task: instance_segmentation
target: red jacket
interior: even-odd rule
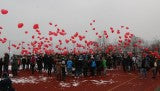
[[[30,61],[31,64],[35,64],[36,60],[34,56],[33,55]]]

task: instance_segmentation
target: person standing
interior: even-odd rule
[[[96,59],[96,64],[97,68],[96,72],[99,77],[101,75],[102,67],[102,59],[101,61],[102,58],[98,55],[97,54],[95,61]]]
[[[43,59],[44,66],[44,70],[47,70],[48,68],[47,62],[48,58],[48,55],[46,54],[44,54]]]
[[[90,64],[91,68],[91,76],[95,76],[96,67],[96,63],[93,57],[91,57],[91,66]]]
[[[66,75],[65,69],[66,65],[65,59],[63,57],[62,59],[61,67],[62,73],[62,81],[65,81]]]
[[[61,63],[62,62],[58,61],[56,63],[56,77],[58,81],[61,81],[62,79],[62,74]]]
[[[83,63],[83,73],[84,77],[88,76],[88,70],[89,66],[88,68],[88,62],[86,58]]]
[[[141,72],[142,61],[142,57],[139,55],[137,55],[136,62],[139,73]]]
[[[67,66],[66,64],[67,68],[67,71],[69,76],[71,76],[72,72],[73,63],[71,59],[70,58],[67,62]]]
[[[160,76],[160,56],[157,60],[157,74],[158,72]]]
[[[7,53],[5,53],[4,58],[4,72],[7,72],[8,74],[8,70],[9,60],[9,54]]]
[[[49,55],[46,61],[47,61],[48,71],[48,76],[51,76],[52,68],[52,62],[53,60],[51,55]]]
[[[11,62],[12,68],[11,66],[13,77],[16,76],[17,76],[18,66],[18,61],[16,57],[14,55],[13,57],[13,61]]]
[[[15,91],[15,89],[13,88],[11,79],[9,78],[7,73],[4,73],[2,77],[2,80],[0,82],[0,91]]]
[[[43,69],[42,60],[42,56],[40,54],[37,58],[36,62],[37,62],[38,69],[39,73],[42,73],[42,67]]]
[[[128,55],[127,58],[127,71],[130,72],[131,72],[132,68],[132,61],[130,55]]]
[[[21,61],[20,57],[17,57],[18,63],[18,70],[20,70]]]
[[[126,72],[127,70],[127,56],[125,54],[123,57],[122,63],[123,71]]]
[[[24,71],[25,69],[26,61],[26,57],[23,56],[22,59],[22,67]]]
[[[137,70],[136,69],[136,56],[134,56],[132,57],[133,65],[133,71]]]
[[[102,61],[102,65],[104,72],[103,70],[104,75],[106,75],[107,69],[107,62],[103,56]]]
[[[111,69],[112,65],[112,59],[111,55],[108,54],[107,56],[108,64],[108,69]]]
[[[142,60],[141,73],[143,78],[146,78],[147,74],[146,59],[144,56]]]
[[[27,56],[27,60],[26,65],[27,65],[27,69],[30,69],[29,64],[30,66],[30,61],[31,57],[29,56]]]
[[[30,61],[31,69],[32,74],[34,74],[35,67],[36,61],[35,56],[33,54]]]
[[[153,77],[151,78],[156,78],[157,74],[158,62],[157,63],[158,59],[156,58],[153,63],[152,66],[153,66],[152,69]]]
[[[3,62],[1,57],[0,60],[0,79],[2,75],[2,70]]]

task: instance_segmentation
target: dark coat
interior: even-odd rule
[[[0,81],[0,91],[14,91],[12,87],[12,82],[10,78],[6,78]]]
[[[18,60],[17,59],[13,59],[12,64],[11,62],[12,68],[12,70],[18,70]]]

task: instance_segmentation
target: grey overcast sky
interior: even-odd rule
[[[125,26],[129,26],[131,31],[136,35],[141,37],[147,40],[153,40],[153,38],[160,38],[160,0],[0,0],[0,9],[6,9],[10,12],[6,15],[0,15],[0,26],[4,27],[3,33],[0,37],[6,37],[10,40],[19,41],[24,40],[28,40],[28,37],[25,37],[23,33],[21,31],[27,30],[31,31],[32,27],[32,25],[36,23],[40,24],[40,27],[43,32],[46,33],[51,29],[48,24],[49,22],[53,22],[53,24],[55,23],[59,25],[69,33],[72,33],[78,31],[83,31],[89,28],[89,22],[94,19],[96,20],[96,26],[97,30],[102,30],[106,27],[114,26],[115,27],[123,25]],[[17,25],[20,21],[24,23],[24,27],[23,29],[19,29],[18,30]],[[0,49],[4,51],[3,45],[0,45]]]

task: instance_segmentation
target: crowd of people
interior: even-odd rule
[[[148,54],[144,55],[131,55],[119,53],[109,54],[104,53],[96,54],[78,54],[80,55],[72,54],[65,55],[57,54],[49,54],[23,55],[14,55],[10,58],[8,54],[6,53],[3,58],[0,58],[0,76],[2,77],[3,72],[4,73],[9,73],[9,65],[11,65],[11,71],[14,77],[18,76],[18,71],[20,68],[20,66],[22,66],[22,70],[31,70],[31,74],[34,74],[37,70],[41,75],[44,71],[48,73],[48,76],[52,76],[54,73],[56,76],[58,81],[65,81],[66,76],[74,76],[75,78],[91,76],[95,76],[106,75],[107,73],[107,69],[120,69],[122,68],[124,72],[130,72],[135,71],[140,73],[142,78],[146,78],[147,76],[147,72],[151,69],[153,74],[152,78],[156,78],[158,72],[160,75],[160,59],[154,56]]]
[[[153,78],[155,78],[158,72],[160,73],[160,59],[155,57],[151,55],[144,55],[146,56],[138,55],[129,55],[120,53],[108,54],[103,53],[99,54],[81,54],[77,55],[73,54],[64,55],[58,54],[47,54],[41,55],[43,54],[31,55],[25,55],[21,56],[13,55],[10,60],[10,58],[8,54],[6,53],[4,57],[5,58],[0,58],[0,75],[1,77],[3,72],[8,73],[8,68],[11,63],[11,71],[14,77],[18,75],[18,71],[21,65],[23,70],[31,69],[31,74],[34,74],[35,71],[39,71],[37,72],[41,73],[44,71],[47,71],[48,75],[51,76],[53,72],[54,73],[56,74],[58,79],[61,80],[65,80],[66,75],[69,76],[74,76],[76,77],[85,76],[106,75],[107,71],[107,69],[118,69],[122,68],[124,71],[125,72],[137,71],[137,70],[145,77],[146,77],[147,71],[151,69],[152,69],[153,74]]]

